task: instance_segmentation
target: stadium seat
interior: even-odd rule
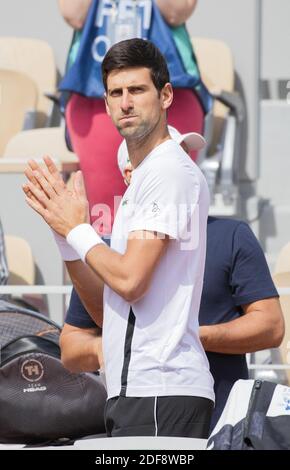
[[[203,81],[213,96],[214,102],[212,112],[205,119],[204,135],[209,145],[199,153],[198,163],[205,175],[210,189],[212,206],[219,202],[217,209],[217,215],[235,215],[237,210],[236,206],[238,189],[237,184],[237,172],[240,149],[239,141],[241,132],[241,126],[245,117],[245,106],[240,96],[235,90],[235,74],[232,54],[229,47],[222,41],[206,38],[192,38],[192,42],[200,69]]]
[[[36,84],[38,92],[37,109],[37,116],[36,123],[37,127],[44,127],[50,124],[53,106],[53,104],[46,94],[54,94],[56,89],[57,73],[53,51],[49,44],[41,40],[17,37],[0,37],[0,68],[18,71],[27,74]]]
[[[8,283],[11,285],[33,285],[35,282],[35,267],[32,252],[30,246],[27,241],[22,238],[15,236],[9,235],[5,235],[5,241],[7,260],[9,272],[9,278]]]
[[[30,245],[24,238],[12,235],[4,235],[9,275],[7,287],[11,287],[7,300],[19,306],[30,308],[30,309],[40,311],[48,316],[48,305],[46,295],[31,292],[21,293],[12,290],[17,286],[28,286],[32,288],[37,285],[37,267],[35,263]]]
[[[0,156],[2,156],[5,146],[12,136],[23,129],[34,128],[35,112],[37,101],[37,89],[33,80],[23,73],[7,70],[0,69],[0,152]]]
[[[4,152],[4,159],[12,162],[16,160],[33,158],[37,159],[41,158],[45,155],[49,155],[62,163],[62,165],[67,173],[74,171],[78,168],[78,157],[67,149],[64,136],[64,129],[60,127],[48,128],[34,129],[16,134],[8,143]]]

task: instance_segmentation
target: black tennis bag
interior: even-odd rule
[[[51,441],[55,441],[61,438],[74,439],[89,435],[101,434],[105,432],[103,413],[106,399],[106,390],[99,375],[90,373],[72,374],[64,368],[60,360],[59,336],[61,330],[59,326],[42,315],[0,300],[0,342],[1,346],[0,367],[0,443],[33,443]]]

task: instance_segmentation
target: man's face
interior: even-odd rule
[[[159,94],[151,79],[150,69],[143,67],[134,67],[121,70],[112,71],[109,75],[107,81],[107,90],[106,101],[107,111],[122,136],[128,140],[135,140],[142,139],[151,133],[159,122],[161,117],[172,102],[172,89],[170,84],[167,84]]]

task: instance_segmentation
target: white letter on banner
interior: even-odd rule
[[[138,5],[140,7],[144,9],[143,20],[143,27],[145,30],[149,29],[151,24],[152,6],[152,1],[150,0],[139,0]]]
[[[92,50],[91,48],[93,59],[97,62],[102,62],[105,56],[111,45],[110,40],[107,36],[98,36],[100,37],[96,37],[92,45]],[[105,51],[103,55],[100,55],[98,51],[98,48],[101,43],[104,43],[105,47]]]
[[[121,0],[119,6],[119,17],[120,19],[124,19],[132,17],[134,17],[134,12],[133,8],[134,4],[133,4],[132,0]]]
[[[104,23],[105,16],[111,16],[113,7],[112,0],[101,0],[100,4],[98,8],[98,12],[96,22],[96,26],[98,27],[102,27]]]

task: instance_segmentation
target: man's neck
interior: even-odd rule
[[[132,141],[130,139],[126,141],[130,160],[133,168],[137,168],[138,166],[146,157],[152,150],[164,142],[171,138],[170,137],[168,130],[166,125],[162,130],[156,128],[153,132],[141,139]]]

